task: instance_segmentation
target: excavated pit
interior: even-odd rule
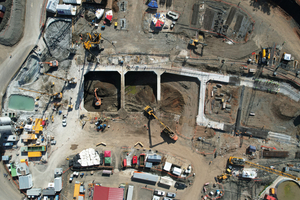
[[[84,77],[84,105],[85,109],[91,112],[104,112],[102,111],[111,112],[117,112],[120,108],[120,99],[121,77],[118,72],[106,72],[100,71],[102,72],[91,72],[87,73]],[[102,99],[102,106],[95,106],[95,94],[94,92],[95,88],[98,88],[97,93],[98,97]]]
[[[143,111],[144,107],[148,105],[152,105],[150,106],[156,105],[157,101],[157,75],[153,72],[127,72],[125,76],[125,109],[129,112],[139,112]]]

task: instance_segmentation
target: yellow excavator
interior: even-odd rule
[[[102,99],[97,96],[97,92],[98,88],[95,88],[94,92],[95,96],[95,98],[96,100],[94,105],[96,106],[100,106],[102,104],[101,100]]]
[[[92,48],[99,48],[99,45],[101,41],[101,33],[98,34],[96,33],[93,34],[87,33],[87,40],[83,43],[84,47],[86,50],[90,50]]]
[[[48,64],[48,66],[53,67],[58,67],[58,61],[56,60],[52,61],[46,62],[39,62],[39,64]]]
[[[299,177],[295,176],[292,175],[278,170],[267,167],[254,163],[247,161],[243,158],[237,157],[230,157],[228,161],[230,165],[236,165],[241,166],[248,165],[255,168],[271,173],[281,176],[287,177],[295,180],[299,181],[300,179]]]
[[[77,82],[76,83],[76,78],[65,79],[65,78],[55,76],[51,74],[45,73],[43,74],[49,76],[50,76],[55,78],[63,80],[69,84],[76,84]]]
[[[55,99],[61,99],[62,97],[62,92],[60,92],[53,94],[48,94],[50,93],[36,91],[23,88],[18,88],[21,90],[32,92],[37,93],[44,95],[48,95],[54,98]]]
[[[162,126],[164,127],[163,132],[165,132],[172,140],[176,141],[178,140],[178,136],[167,126],[159,119],[158,119],[154,113],[154,111],[149,105],[145,107],[144,110],[149,116],[152,116],[159,121]]]

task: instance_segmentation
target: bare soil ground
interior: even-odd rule
[[[243,104],[241,123],[244,125],[251,127],[262,128],[285,133],[294,136],[297,129],[296,124],[298,123],[294,123],[296,118],[299,114],[300,105],[296,102],[285,96],[280,94],[276,94],[276,95],[260,91],[250,89],[249,87],[245,89]],[[254,112],[256,116],[249,116],[249,112]]]
[[[239,87],[235,86],[226,85],[222,85],[222,87],[217,87],[217,83],[209,83],[207,87],[206,94],[206,96],[205,113],[207,117],[215,121],[218,121],[227,123],[231,124],[235,123],[236,119],[236,115],[239,103]],[[224,103],[225,101],[227,107],[223,109],[223,104],[222,99],[224,99]]]

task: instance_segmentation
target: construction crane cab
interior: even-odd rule
[[[244,166],[245,163],[245,159],[244,158],[236,157],[232,157],[232,155],[229,159],[229,164],[233,165]]]
[[[88,50],[96,48],[99,48],[99,45],[101,41],[101,33],[98,34],[98,33],[93,34],[87,33],[87,39],[83,44],[85,49]]]
[[[162,132],[166,133],[172,140],[176,141],[178,140],[178,136],[167,126],[159,119],[158,119],[154,113],[154,111],[149,105],[145,107],[144,110],[148,115],[153,117],[159,121],[160,123],[164,128]]]
[[[39,64],[48,64],[48,66],[53,67],[58,67],[58,61],[56,60],[52,60],[54,61],[44,62],[39,62]]]
[[[195,39],[190,39],[189,44],[190,46],[197,47],[195,46],[199,44],[199,40]]]
[[[100,106],[102,104],[101,100],[102,99],[97,96],[97,92],[98,88],[95,88],[94,92],[95,96],[95,104],[93,105],[98,106]]]

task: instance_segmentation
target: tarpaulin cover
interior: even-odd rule
[[[153,9],[157,9],[158,7],[156,0],[151,0],[149,4],[148,5],[149,8]]]
[[[104,157],[111,157],[111,151],[104,151]]]

